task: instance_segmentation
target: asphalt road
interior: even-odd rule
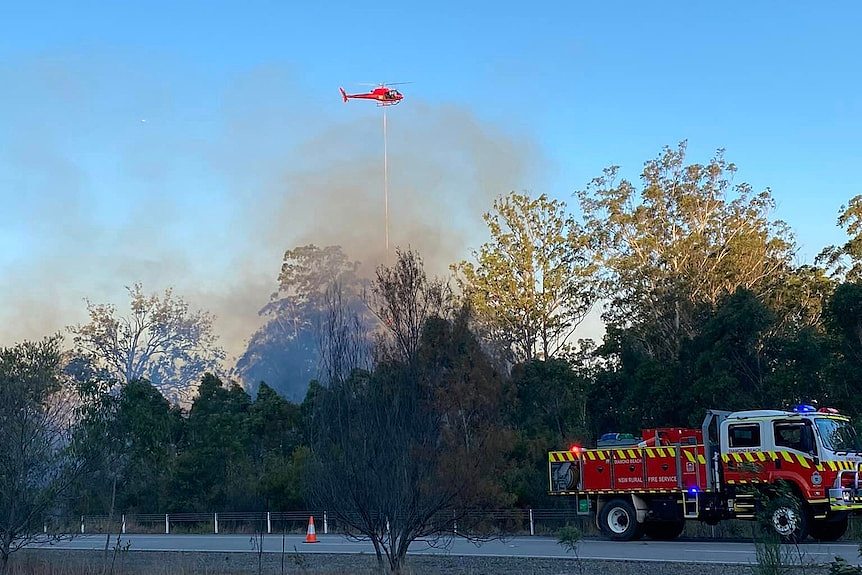
[[[599,540],[584,540],[579,545],[579,555],[581,559],[619,560],[644,562],[657,561],[662,562],[748,564],[756,562],[754,545],[749,543],[685,540],[662,542],[645,540],[625,543]],[[410,554],[429,554],[473,556],[556,558],[573,557],[552,538],[538,537],[513,537],[508,539],[476,543],[457,538],[445,545],[430,546],[428,542],[416,540],[410,549]],[[255,552],[257,548],[256,538],[248,535],[125,535],[122,541],[130,544],[129,551]],[[338,535],[318,535],[319,542],[315,544],[304,543],[304,536],[289,535],[284,538],[284,548],[287,552],[340,554],[373,553],[373,548],[369,542],[352,540]],[[781,547],[796,563],[801,555],[806,563],[825,564],[840,555],[855,565],[859,560],[859,546],[852,543],[835,543],[831,544],[807,544],[796,547],[788,545]],[[39,546],[60,549],[104,549],[105,536],[87,535]],[[282,551],[282,535],[265,535],[263,542],[263,551],[277,553]]]

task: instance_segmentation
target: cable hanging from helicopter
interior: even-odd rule
[[[352,94],[348,94],[343,87],[339,88],[343,101],[347,103],[349,99],[359,99],[375,101],[379,107],[391,106],[400,103],[403,99],[403,95],[391,86],[407,84],[412,82],[402,82],[398,83],[369,84],[376,87],[369,92]],[[388,258],[389,252],[389,205],[388,182],[388,152],[387,129],[387,116],[384,108],[382,117],[383,121],[383,142],[384,146],[383,161],[384,195],[384,221],[385,249]]]

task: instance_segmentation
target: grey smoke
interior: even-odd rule
[[[0,68],[0,197],[4,208],[0,214],[0,345],[42,336],[86,319],[83,298],[124,305],[125,287],[139,280],[149,292],[173,286],[177,294],[217,315],[216,326],[231,357],[237,357],[261,320],[256,314],[274,290],[284,250],[304,243],[340,244],[369,270],[384,261],[381,110],[366,102],[341,103],[336,86],[305,87],[283,67],[265,67],[249,71],[214,90],[205,87],[192,94],[178,92],[154,67],[131,71],[121,62],[42,58]],[[451,104],[432,104],[422,100],[421,82],[405,91],[406,101],[389,111],[390,219],[392,244],[417,248],[432,272],[445,274],[448,264],[464,257],[486,237],[481,216],[496,195],[536,185],[543,159],[528,138],[480,120],[474,110]]]

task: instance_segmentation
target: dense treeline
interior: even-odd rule
[[[790,330],[780,329],[778,314],[747,290],[737,290],[702,315],[701,334],[685,342],[677,357],[665,361],[650,357],[625,330],[610,331],[602,346],[589,355],[533,360],[513,366],[503,386],[506,400],[501,409],[505,432],[515,435],[501,479],[509,495],[499,500],[515,505],[545,505],[545,462],[547,450],[574,442],[590,442],[606,431],[639,432],[644,426],[699,425],[705,408],[740,409],[759,407],[785,407],[803,401],[818,401],[860,418],[858,367],[862,352],[862,286],[841,283],[825,303],[821,325]],[[117,490],[116,508],[127,512],[217,511],[263,509],[292,510],[310,506],[303,479],[316,429],[341,425],[336,416],[314,420],[313,405],[324,389],[314,382],[305,401],[298,405],[283,398],[262,382],[254,399],[241,387],[207,374],[187,414],[171,404],[149,383],[139,380],[123,386],[117,399],[116,427],[124,446],[124,476]],[[103,496],[112,486],[87,479],[84,496],[75,508],[83,513],[108,513]]]
[[[111,492],[114,473],[119,472],[115,508],[127,513],[187,511],[217,511],[259,509],[286,510],[301,507],[304,503],[300,492],[299,471],[303,457],[306,434],[302,424],[302,407],[284,400],[263,383],[255,399],[236,384],[227,385],[215,376],[208,375],[203,378],[198,395],[187,414],[168,403],[153,385],[144,381],[130,382],[122,387],[112,413],[119,446],[109,448],[111,473],[100,474],[95,482],[91,476],[80,486],[82,498],[77,505],[83,513],[107,514],[105,494]]]
[[[408,249],[368,279],[340,247],[302,246],[286,252],[276,294],[262,312],[266,320],[231,374],[213,368],[224,352],[215,347],[210,315],[192,311],[174,295],[146,296],[137,285],[132,291],[132,317],[117,319],[114,307],[89,305],[91,322],[71,329],[76,349],[61,355],[57,338],[7,349],[0,358],[0,391],[9,396],[1,407],[4,438],[31,427],[47,434],[42,452],[31,461],[6,449],[0,469],[4,483],[31,495],[51,487],[15,528],[0,527],[3,558],[36,516],[51,513],[107,514],[186,511],[289,510],[324,505],[347,522],[364,517],[350,527],[369,536],[396,572],[411,538],[445,532],[433,519],[442,509],[552,505],[546,494],[546,451],[575,442],[589,443],[607,431],[638,432],[645,426],[699,425],[705,409],[779,408],[813,400],[861,418],[862,404],[856,399],[862,361],[862,199],[854,198],[838,214],[850,237],[846,245],[826,247],[813,265],[794,265],[795,243],[787,225],[771,219],[771,192],[756,193],[746,184],[732,184],[736,168],[719,153],[706,164],[686,164],[683,144],[646,163],[639,184],[622,179],[612,167],[577,194],[583,218],[575,220],[560,200],[514,194],[499,199],[485,218],[492,238],[466,261],[452,265],[454,281],[427,277],[420,255]],[[606,332],[603,342],[573,341],[572,336],[590,309],[602,306]],[[25,484],[35,469],[54,469],[53,482]],[[0,516],[15,516],[15,497],[6,497]],[[24,405],[32,417],[14,424]],[[58,405],[66,416],[47,421]],[[415,523],[398,524],[406,509]]]

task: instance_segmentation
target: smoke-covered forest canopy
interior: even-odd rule
[[[705,337],[710,318],[732,302],[762,305],[761,322],[746,336],[752,365],[733,367],[743,359],[735,354],[722,366],[766,398],[767,380],[783,367],[780,362],[762,366],[758,354],[787,347],[776,338],[823,334],[836,326],[829,322],[829,307],[858,276],[860,201],[855,197],[838,210],[838,223],[849,235],[844,245],[824,246],[816,261],[799,265],[792,226],[774,218],[774,194],[735,180],[737,169],[720,150],[705,163],[690,161],[684,141],[645,163],[638,181],[621,178],[619,167],[610,167],[574,194],[570,203],[524,192],[501,195],[485,208],[486,241],[463,261],[434,262],[434,269],[450,269],[440,277],[445,289],[438,307],[470,306],[473,328],[505,372],[534,359],[564,359],[575,368],[589,370],[595,383],[628,371],[636,382],[647,369],[646,388],[658,388],[674,362],[686,362],[691,348]],[[260,327],[247,335],[244,352],[228,359],[217,335],[217,319],[207,309],[194,309],[182,295],[169,289],[162,293],[147,293],[141,283],[128,288],[128,307],[87,301],[88,321],[67,328],[69,355],[100,367],[120,385],[139,379],[155,384],[171,402],[189,406],[201,377],[208,372],[236,381],[254,396],[262,382],[295,404],[304,400],[309,383],[325,376],[322,332],[335,286],[340,300],[375,340],[391,321],[418,321],[414,318],[378,317],[371,311],[381,295],[373,290],[374,275],[395,256],[362,249],[358,252],[371,260],[357,259],[355,245],[309,243],[287,249],[273,268],[272,296],[259,304]],[[600,317],[606,330],[603,341],[582,342],[584,319]],[[705,376],[677,371],[666,385],[694,385]],[[415,246],[401,253],[423,255]]]
[[[737,168],[720,152],[703,164],[690,161],[684,142],[647,162],[639,180],[628,181],[610,167],[573,196],[579,216],[563,201],[525,193],[504,194],[486,208],[487,241],[443,275],[430,274],[419,250],[396,247],[388,260],[376,265],[350,257],[351,246],[306,244],[287,249],[273,268],[273,296],[259,307],[264,323],[248,340],[247,349],[232,366],[219,345],[212,314],[193,307],[177,292],[148,293],[142,284],[128,288],[129,308],[87,301],[89,321],[69,327],[64,352],[57,337],[48,340],[38,366],[25,347],[8,347],[3,381],[21,381],[22,365],[37,370],[46,391],[31,405],[53,406],[60,390],[76,416],[74,429],[58,429],[86,445],[100,445],[89,462],[105,456],[102,449],[115,449],[113,471],[79,483],[75,473],[62,486],[76,495],[75,509],[92,513],[112,508],[138,511],[291,508],[308,503],[313,494],[302,483],[321,462],[315,456],[355,439],[347,427],[342,435],[321,435],[313,422],[323,415],[354,417],[388,435],[410,420],[419,441],[455,441],[483,452],[496,471],[483,490],[465,492],[460,484],[443,499],[464,495],[499,505],[528,505],[544,500],[543,458],[546,450],[575,441],[589,442],[605,431],[637,431],[646,426],[697,424],[706,408],[785,407],[798,401],[818,401],[856,416],[862,413],[857,394],[862,353],[862,289],[858,283],[860,200],[855,197],[837,211],[838,223],[848,234],[843,245],[825,246],[815,262],[798,265],[791,226],[775,219],[773,194],[733,180]],[[578,329],[589,312],[600,313],[607,330],[601,342],[578,338]],[[373,415],[372,404],[358,402],[365,392],[421,411]],[[109,483],[116,496],[109,506],[102,496]],[[405,397],[393,396],[392,385],[404,388]],[[430,471],[442,461],[422,461]],[[504,444],[479,438],[508,438]]]
[[[580,217],[562,200],[516,192],[497,197],[484,216],[489,238],[467,258],[449,264],[448,274],[430,274],[419,250],[401,246],[375,267],[351,257],[350,246],[306,244],[287,249],[273,275],[274,293],[259,309],[264,321],[233,366],[225,360],[210,312],[194,308],[177,292],[149,293],[140,283],[128,288],[129,308],[87,301],[88,322],[69,326],[66,349],[60,334],[6,348],[0,354],[0,409],[28,416],[15,421],[42,440],[0,452],[2,480],[31,495],[26,511],[14,497],[0,500],[0,553],[4,562],[20,543],[48,536],[40,529],[52,514],[96,514],[325,508],[347,528],[376,541],[380,560],[398,572],[411,539],[444,535],[453,522],[473,530],[467,510],[550,505],[545,475],[547,451],[574,442],[588,444],[607,431],[639,432],[643,427],[698,425],[706,409],[786,408],[798,402],[818,402],[858,418],[862,413],[858,392],[862,362],[861,199],[853,198],[838,211],[838,223],[849,236],[842,245],[825,246],[815,262],[798,265],[791,226],[775,219],[773,194],[734,181],[736,167],[719,151],[703,164],[688,159],[684,142],[645,163],[641,178],[630,182],[610,167],[574,195]],[[600,313],[607,330],[601,341],[578,338],[578,329],[589,312]],[[5,424],[0,430],[12,446],[20,433]],[[35,478],[39,470],[51,469],[50,482]],[[400,513],[408,499],[412,513]]]

